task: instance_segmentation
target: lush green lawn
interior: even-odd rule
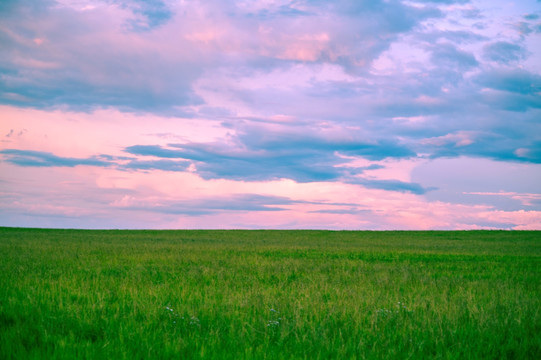
[[[469,359],[490,358],[541,359],[541,232],[476,231],[472,232],[339,232],[317,231],[85,231],[0,228],[0,358],[66,358],[142,359],[147,358],[290,359],[422,358]]]

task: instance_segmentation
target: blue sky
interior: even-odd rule
[[[537,1],[434,0],[430,1],[123,1],[47,0],[43,1],[7,1],[0,4],[0,210],[0,225],[93,228],[317,228],[340,229],[541,229],[541,3]]]

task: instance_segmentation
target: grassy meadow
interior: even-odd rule
[[[530,231],[390,232],[277,231],[97,231],[0,228],[0,359],[383,359],[541,359],[541,232]]]

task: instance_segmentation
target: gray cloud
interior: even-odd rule
[[[340,209],[325,209],[310,211],[309,213],[333,214],[343,215],[344,214],[349,214],[353,215],[358,214],[369,214],[373,212],[369,210],[355,208],[353,207],[354,208]]]
[[[381,160],[387,158],[405,158],[417,156],[412,150],[396,142],[388,140],[364,140],[345,133],[327,134],[316,131],[309,132],[305,130],[301,133],[289,127],[283,127],[271,129],[265,126],[239,126],[236,136],[232,137],[229,142],[201,144],[200,143],[170,144],[168,148],[159,146],[137,145],[126,148],[125,151],[134,155],[191,160],[195,162],[198,173],[205,178],[225,178],[239,180],[266,180],[284,178],[292,179],[301,182],[324,181],[336,180],[342,177],[362,172],[365,168],[348,169],[335,166],[346,162],[341,155],[362,157],[371,160]]]
[[[483,86],[498,90],[506,91],[526,95],[533,95],[539,93],[541,90],[541,75],[536,74],[520,69],[496,69],[494,70],[488,71],[481,74],[476,78],[476,81]]]
[[[23,167],[73,167],[82,165],[86,166],[109,167],[116,167],[121,170],[152,170],[175,171],[185,171],[190,165],[190,161],[174,160],[137,160],[132,157],[119,157],[107,155],[102,155],[85,158],[79,158],[63,157],[47,152],[29,150],[7,149],[3,149],[0,153],[6,162]]]
[[[429,191],[434,190],[434,188],[426,188],[417,183],[403,182],[404,181],[392,180],[369,179],[363,178],[356,178],[348,180],[349,183],[358,184],[370,189],[378,189],[383,190],[400,192],[417,194],[418,195],[422,195]]]
[[[154,156],[162,158],[188,158],[185,152],[173,149],[169,149],[156,145],[134,145],[129,147],[124,150],[131,154],[137,155],[150,156]]]
[[[173,13],[166,3],[160,0],[137,0],[133,1],[118,1],[123,6],[128,8],[136,14],[140,15],[142,16],[130,21],[130,23],[135,30],[147,31],[164,24],[172,18]]]
[[[337,179],[340,175],[339,171],[333,168],[333,164],[329,155],[317,150],[292,153],[288,152],[270,153],[259,153],[252,151],[232,151],[228,149],[220,148],[215,144],[189,144],[181,145],[171,144],[180,150],[162,149],[150,152],[137,146],[131,147],[125,150],[135,155],[150,155],[157,156],[161,153],[165,153],[168,157],[175,152],[179,158],[194,160],[197,165],[197,171],[204,178],[223,178],[252,181],[288,178],[302,182],[311,181],[324,181]]]
[[[474,55],[465,51],[459,50],[454,45],[446,43],[448,44],[440,44],[432,47],[432,60],[435,64],[439,66],[450,67],[455,68],[460,71],[464,71],[477,66],[479,64]]]
[[[189,166],[191,162],[185,161],[159,160],[148,160],[144,161],[140,160],[133,160],[128,163],[120,167],[121,169],[138,170],[152,170],[175,171],[185,171]]]
[[[484,57],[489,60],[505,64],[511,62],[520,60],[525,58],[527,54],[524,48],[519,45],[507,42],[501,41],[497,41],[499,42],[492,43],[485,46],[484,51]]]
[[[0,19],[6,26],[0,30],[0,40],[3,50],[0,60],[0,103],[44,108],[62,105],[67,105],[73,109],[84,110],[100,107],[114,106],[124,110],[141,110],[180,114],[176,106],[201,103],[201,99],[191,90],[191,83],[202,73],[203,55],[178,50],[173,56],[167,52],[171,49],[158,41],[160,36],[155,32],[131,32],[124,28],[119,16],[120,11],[137,13],[134,21],[142,20],[138,28],[154,28],[167,18],[167,11],[160,12],[160,2],[122,2],[117,6],[102,6],[99,2],[94,9],[84,11],[46,2],[36,6],[28,6],[22,3],[9,7],[9,11],[0,13]],[[181,38],[176,42],[179,47],[185,47],[189,44]]]
[[[254,194],[238,194],[229,196],[206,198],[202,198],[197,200],[179,201],[174,201],[168,200],[158,205],[138,204],[122,207],[125,210],[148,211],[169,214],[195,216],[206,215],[229,211],[248,212],[272,212],[288,210],[285,206],[303,202],[296,201],[285,197]]]
[[[80,165],[107,167],[113,165],[109,161],[101,159],[97,157],[85,158],[60,157],[48,152],[12,149],[0,150],[0,154],[2,154],[6,162],[21,166],[28,167],[72,167]]]
[[[421,2],[427,3],[426,2],[432,3],[445,4],[455,4],[453,3],[461,4],[468,3],[471,1],[469,0],[426,0]]]

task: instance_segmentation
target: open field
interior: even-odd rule
[[[341,232],[319,231],[91,231],[0,228],[0,358],[72,359],[77,358],[138,359],[149,358],[287,359],[426,358],[459,359],[500,358],[541,359],[541,232],[474,231],[470,232]]]

